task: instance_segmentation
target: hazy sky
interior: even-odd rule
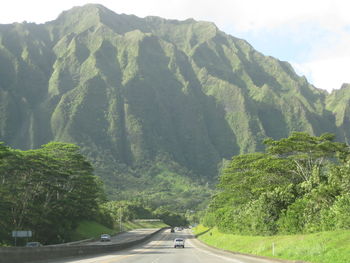
[[[247,40],[254,48],[263,53],[291,63],[300,75],[305,75],[312,84],[319,88],[330,90],[340,88],[342,83],[350,83],[350,1],[346,0],[123,0],[97,0],[92,3],[99,3],[103,5],[117,13],[134,14],[141,17],[151,15],[180,20],[191,18],[198,20],[212,21],[223,31],[234,36]],[[0,24],[25,21],[41,23],[55,19],[61,12],[75,6],[83,5],[90,2],[82,0],[11,0],[2,2],[0,12]]]

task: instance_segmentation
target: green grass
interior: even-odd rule
[[[74,241],[75,240],[80,240],[99,237],[101,234],[105,233],[113,235],[119,232],[120,232],[118,227],[118,229],[114,229],[108,228],[96,222],[92,221],[84,221],[80,222],[77,228],[74,232],[72,236]],[[168,225],[167,225],[161,221],[151,222],[153,221],[143,221],[139,222],[129,221],[127,222],[123,222],[122,226],[122,230],[125,231],[141,228],[159,228],[168,227]]]
[[[238,252],[263,256],[273,257],[292,260],[301,260],[316,263],[349,263],[350,253],[350,230],[346,230],[323,232],[311,234],[297,235],[265,236],[244,236],[221,233],[216,228],[210,229],[200,225],[193,230],[200,240],[212,246],[222,249]],[[272,243],[275,247],[275,256],[272,255]]]
[[[91,238],[95,238],[99,237],[102,233],[114,234],[118,232],[114,229],[108,228],[96,222],[92,221],[83,221],[81,222],[80,222],[76,230],[74,231],[73,236],[73,240],[81,240]]]

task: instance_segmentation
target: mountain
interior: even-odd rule
[[[343,140],[348,144],[350,143],[349,139],[350,123],[350,84],[344,83],[340,90],[334,90],[326,99],[326,108],[334,114],[336,119],[336,125],[338,129],[337,132],[339,138],[344,138]]]
[[[212,23],[189,19],[184,21],[168,20],[157,17],[139,18],[131,15],[117,14],[100,5],[90,4],[63,12],[57,19],[44,24],[22,23],[0,25],[0,140],[13,147],[24,149],[36,148],[52,140],[77,143],[95,165],[97,174],[106,182],[111,196],[131,198],[140,194],[153,196],[152,202],[160,202],[163,197],[165,203],[179,199],[182,204],[186,198],[210,191],[204,184],[213,182],[222,163],[236,154],[264,150],[262,140],[268,136],[277,139],[288,136],[292,131],[305,131],[315,135],[330,132],[337,134],[338,140],[348,141],[350,88],[347,84],[340,90],[329,94],[310,85],[305,78],[297,75],[290,64],[261,54],[245,41],[226,34],[220,30]]]

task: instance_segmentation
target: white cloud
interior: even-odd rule
[[[325,89],[329,91],[341,88],[342,83],[350,83],[349,64],[350,66],[350,34],[347,29],[340,30],[334,34],[327,41],[316,46],[315,47],[304,62],[300,63],[292,63],[297,72],[306,76],[312,84],[313,83],[318,88]]]
[[[343,83],[350,83],[350,75],[348,70],[350,62],[350,56],[346,57],[329,59],[317,60],[309,62],[302,64],[292,63],[293,66],[300,75],[305,75],[308,79],[315,87],[326,90],[330,92],[334,89],[339,89]]]

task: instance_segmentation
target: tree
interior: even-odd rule
[[[332,134],[326,133],[318,137],[309,135],[309,134],[301,132],[294,132],[290,137],[276,141],[272,139],[267,139],[263,142],[267,145],[267,152],[276,156],[282,159],[288,159],[292,161],[294,165],[291,167],[290,171],[299,177],[305,182],[314,183],[320,182],[322,179],[322,172],[324,167],[328,161],[336,162],[334,161],[344,162],[349,154],[349,148],[345,143],[333,142],[335,136]]]
[[[217,192],[212,199],[205,220],[211,224],[215,222],[219,229],[242,234],[273,234],[279,230],[283,232],[312,231],[331,228],[322,224],[321,219],[329,218],[327,211],[333,204],[338,196],[349,191],[350,180],[347,172],[348,168],[349,147],[345,143],[333,142],[334,135],[324,134],[318,137],[295,131],[290,137],[279,140],[268,139],[264,141],[267,146],[267,153],[256,153],[234,156],[229,165],[224,169],[217,187]]]
[[[153,214],[156,218],[160,219],[166,224],[172,227],[179,226],[184,226],[188,225],[188,222],[184,215],[177,213],[172,212],[163,207],[160,207],[154,211]]]
[[[1,184],[0,193],[3,197],[0,206],[2,212],[1,216],[6,215],[4,226],[7,230],[26,229],[33,230],[35,238],[44,243],[58,242],[69,239],[71,231],[81,219],[92,219],[99,211],[98,203],[101,198],[101,185],[93,174],[93,169],[90,163],[81,155],[77,146],[70,144],[54,142],[43,146],[39,149],[26,151],[13,150],[0,144],[0,154]]]

